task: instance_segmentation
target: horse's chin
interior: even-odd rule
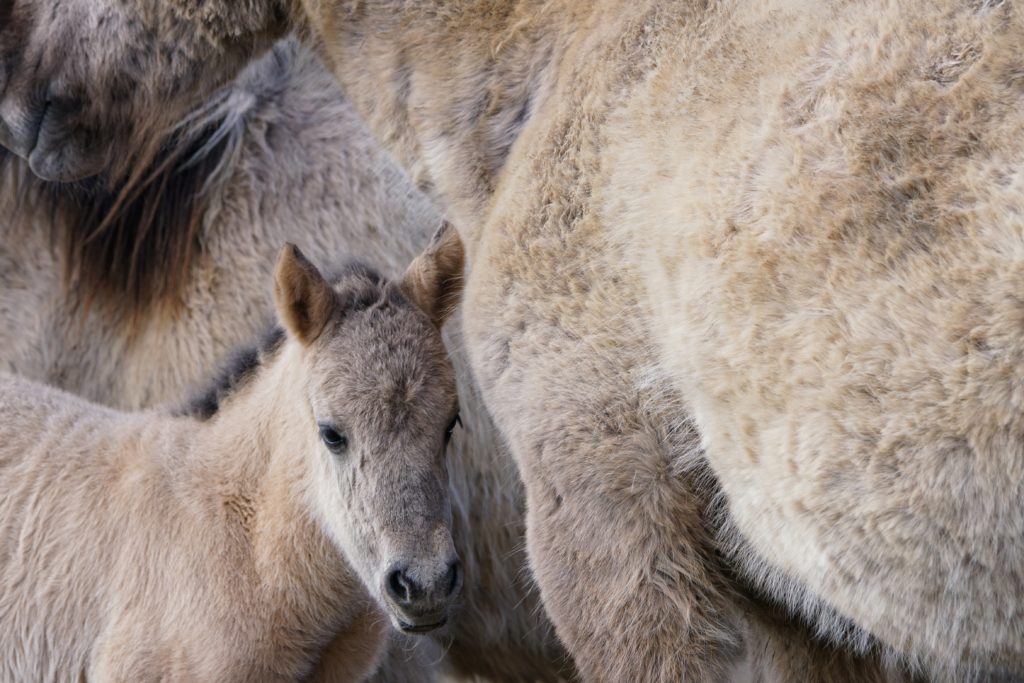
[[[97,176],[106,171],[115,153],[113,138],[80,123],[47,109],[34,126],[27,126],[18,137],[9,132],[7,140],[0,139],[0,143],[28,162],[29,167],[34,175],[45,181],[62,182],[74,182]]]
[[[392,611],[390,615],[392,623],[395,628],[403,633],[413,635],[421,635],[433,632],[446,626],[448,622],[447,615],[443,616],[438,619],[431,619],[424,622],[411,623],[405,615],[397,615]]]
[[[385,600],[382,604],[385,612],[394,628],[402,633],[412,635],[419,635],[428,634],[443,628],[449,624],[450,611],[446,608],[440,609],[426,613],[410,613],[393,604],[390,600]]]

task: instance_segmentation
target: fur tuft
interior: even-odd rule
[[[176,415],[193,417],[203,420],[208,420],[217,414],[224,399],[249,382],[266,362],[277,353],[285,339],[284,329],[273,324],[256,344],[238,348],[227,360],[207,387],[197,392],[180,408],[176,411]]]

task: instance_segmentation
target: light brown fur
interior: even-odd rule
[[[398,623],[435,620],[453,597],[447,575],[455,552],[445,522],[448,512],[443,429],[456,409],[455,379],[437,329],[397,288],[359,272],[344,274],[332,288],[294,248],[283,250],[275,275],[278,307],[289,331],[259,350],[260,358],[209,417],[179,417],[164,411],[121,413],[19,377],[0,375],[0,480],[5,490],[0,507],[0,672],[8,680],[138,680],[152,678],[195,681],[294,680],[310,676],[319,662],[344,680],[361,680],[373,671],[388,637],[382,610]],[[425,587],[427,597],[407,605],[392,603],[383,587],[396,564]],[[343,429],[349,440],[345,450],[330,450],[321,441],[324,424]],[[318,336],[291,324],[301,310],[317,310]],[[395,410],[378,410],[377,394],[397,399]],[[307,285],[285,296],[287,285],[303,279]],[[416,294],[422,300],[442,291],[436,287]],[[447,596],[442,603],[432,597],[435,584]]]
[[[937,676],[1024,671],[1024,520],[1019,398],[1019,209],[1021,18],[1014,2],[822,2],[774,0],[745,3],[484,0],[305,3],[290,22],[306,22],[359,110],[418,180],[432,184],[466,241],[470,269],[463,325],[474,375],[527,483],[530,558],[550,615],[586,677],[719,679],[737,657],[740,628],[727,589],[712,578],[714,564],[690,474],[706,461],[720,484],[726,505],[719,542],[756,585],[847,646],[875,637],[898,656]],[[226,47],[227,59],[206,61],[212,80],[230,72],[238,52]],[[692,439],[675,440],[691,426],[699,430],[702,455]],[[227,11],[223,0],[206,0],[204,12]]]
[[[394,276],[424,247],[440,218],[370,137],[317,60],[285,40],[200,109],[199,119],[217,123],[228,144],[223,161],[211,165],[198,197],[202,247],[187,273],[178,308],[147,306],[138,320],[124,314],[131,294],[100,293],[86,317],[81,312],[82,284],[74,278],[65,289],[61,281],[69,257],[62,249],[49,247],[49,234],[61,231],[64,211],[92,210],[90,194],[68,195],[65,188],[51,190],[28,176],[22,162],[7,163],[0,200],[0,366],[119,408],[138,409],[176,401],[234,347],[260,333],[271,310],[265,287],[277,246],[285,240],[295,241],[318,263],[337,263],[342,254],[383,266],[383,273]],[[449,452],[454,538],[468,575],[458,615],[434,640],[396,641],[376,678],[399,683],[433,679],[440,669],[503,680],[554,680],[572,670],[541,608],[524,556],[524,498],[517,472],[479,399],[466,367],[458,325],[448,324],[445,331],[459,381],[461,428],[455,430]],[[163,279],[161,270],[139,276]]]

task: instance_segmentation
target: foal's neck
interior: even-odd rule
[[[255,570],[265,587],[311,586],[311,583],[344,580],[345,566],[339,561],[337,552],[315,519],[305,495],[308,490],[306,455],[319,447],[315,422],[298,372],[302,350],[296,342],[288,340],[254,371],[254,376],[224,400],[218,411],[204,426],[204,454],[196,475],[207,481],[203,488],[216,499],[213,503],[224,510],[227,523],[235,525],[240,534],[236,536],[249,544]],[[302,581],[294,581],[301,573]]]
[[[253,370],[253,375],[222,401],[216,413],[198,426],[197,461],[191,485],[201,493],[200,509],[212,511],[213,524],[225,525],[223,538],[238,545],[224,555],[246,558],[247,566],[232,567],[227,581],[246,603],[245,613],[254,621],[240,628],[262,633],[260,655],[268,659],[262,665],[285,671],[320,660],[332,648],[347,646],[345,658],[355,664],[376,656],[377,641],[381,640],[379,611],[318,520],[307,497],[309,486],[308,459],[321,445],[303,382],[303,350],[296,341],[286,340]]]

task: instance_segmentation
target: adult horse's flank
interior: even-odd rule
[[[0,9],[0,139],[46,177],[81,178],[113,158],[129,160],[147,126],[172,119],[277,33],[296,27],[315,37],[356,107],[423,187],[431,186],[462,230],[470,260],[463,324],[475,378],[527,484],[530,559],[549,614],[586,677],[609,680],[719,679],[735,658],[742,627],[727,583],[716,579],[717,551],[768,594],[840,642],[858,644],[873,638],[932,673],[1024,672],[1024,343],[1024,264],[1022,14],[1013,0],[681,2],[677,0],[468,0],[279,2],[62,0],[14,0]],[[704,533],[699,467],[708,464],[723,492],[717,540]]]
[[[276,328],[259,345],[240,354],[209,390],[179,411],[117,412],[20,377],[0,375],[0,628],[0,670],[6,680],[143,680],[155,675],[176,680],[295,680],[315,673],[331,680],[360,680],[373,670],[387,638],[385,612],[402,631],[421,632],[443,625],[463,580],[447,525],[449,510],[444,452],[458,408],[454,374],[438,331],[461,287],[462,248],[453,230],[447,230],[428,252],[414,262],[401,283],[389,283],[365,266],[347,268],[330,285],[293,245],[284,248],[275,273],[275,299],[284,330]]]

